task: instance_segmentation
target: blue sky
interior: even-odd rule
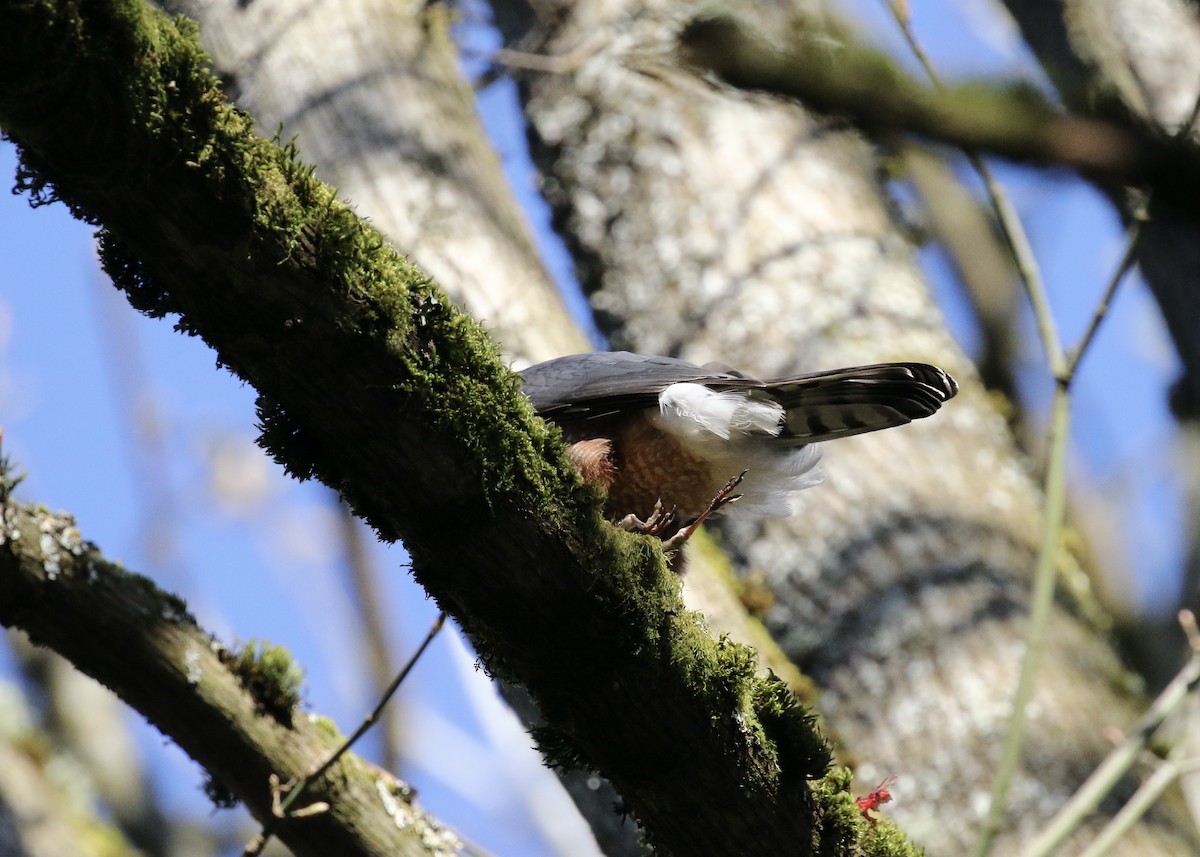
[[[95,264],[90,230],[57,205],[32,210],[24,197],[0,194],[0,414],[6,452],[29,473],[20,496],[75,514],[86,537],[99,543],[107,555],[183,594],[204,625],[227,642],[263,637],[289,647],[306,668],[309,705],[349,730],[373,702],[365,670],[346,667],[361,662],[354,612],[341,567],[336,513],[325,488],[292,483],[254,447],[254,392],[220,369],[203,343],[174,333],[169,323],[143,318],[126,305]],[[1073,497],[1117,590],[1139,609],[1166,610],[1175,591],[1183,520],[1172,472],[1174,431],[1164,398],[1176,365],[1153,302],[1135,277],[1122,290],[1077,383],[1072,460]],[[463,644],[444,634],[401,693],[400,711],[411,730],[403,776],[415,782],[425,805],[489,849],[508,855],[574,853],[528,817],[518,796],[539,766],[533,754],[511,755],[529,742],[505,723]],[[1123,231],[1101,197],[1073,177],[997,164],[1032,237],[1067,343],[1074,342],[1119,257]],[[920,6],[918,25],[935,60],[948,74],[1033,74],[1017,42],[1000,24],[980,24],[975,4]],[[501,83],[481,93],[481,110],[560,280],[568,281],[570,266],[537,204],[510,86]],[[374,549],[398,662],[415,646],[434,617],[434,609],[403,572],[402,550]],[[203,818],[209,814],[195,766],[143,727],[141,744],[171,809]],[[930,246],[920,253],[948,317],[967,348],[973,347],[974,332],[942,251]],[[1022,385],[1034,413],[1044,413],[1051,385],[1028,319],[1023,317]],[[905,53],[877,6],[863,2],[871,31],[900,57]],[[16,161],[11,143],[0,144],[0,175],[12,177]],[[0,647],[0,676],[13,674],[5,649]],[[480,770],[481,777],[463,779],[462,768]],[[540,794],[533,803],[554,805]]]

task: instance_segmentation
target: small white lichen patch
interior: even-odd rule
[[[385,811],[389,817],[393,818],[398,828],[403,829],[413,823],[415,811],[411,805],[398,799],[392,792],[388,784],[381,779],[376,781],[376,787]]]
[[[0,546],[7,544],[9,540],[14,541],[19,539],[20,533],[16,526],[16,511],[12,506],[6,505],[3,508],[2,523],[0,527]]]
[[[200,683],[202,676],[202,670],[200,666],[200,654],[194,647],[189,645],[184,654],[184,658],[185,676],[188,683],[194,686]]]
[[[53,581],[62,573],[64,553],[68,556],[83,556],[88,547],[72,518],[64,514],[54,515],[39,511],[39,546],[46,578]],[[15,529],[16,512],[10,507],[5,509],[5,529],[10,539],[16,539],[20,533]]]
[[[75,556],[81,556],[85,551],[86,545],[78,528],[73,525],[67,525],[61,531],[58,539],[60,547],[64,550]]]
[[[420,838],[424,847],[434,855],[449,857],[460,854],[465,846],[461,839],[453,832],[444,828],[430,817],[422,810],[410,802],[411,790],[404,784],[398,781],[390,783],[381,778],[376,781],[376,788],[385,811],[394,821],[399,829],[403,830],[411,828]],[[397,796],[396,789],[403,796],[409,796],[409,800]]]
[[[61,571],[56,540],[53,534],[44,530],[45,526],[43,522],[43,531],[40,536],[39,545],[43,561],[43,569],[48,580],[55,581]]]

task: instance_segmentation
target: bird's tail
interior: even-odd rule
[[[759,390],[786,410],[785,425],[780,437],[802,443],[825,441],[900,425],[932,415],[946,401],[956,395],[959,387],[944,370],[924,363],[889,363],[843,369],[769,381]]]

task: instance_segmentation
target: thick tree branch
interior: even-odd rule
[[[263,444],[291,473],[329,483],[386,539],[404,538],[418,579],[470,635],[490,670],[528,686],[552,726],[540,737],[553,761],[592,766],[609,776],[664,850],[682,854],[778,854],[818,841],[833,854],[852,846],[857,818],[844,794],[819,796],[815,814],[809,779],[825,770],[827,751],[780,681],[755,679],[752,651],[710,637],[680,602],[679,587],[648,540],[617,533],[601,519],[595,492],[582,485],[563,457],[557,435],[536,419],[481,330],[455,310],[435,286],[391,250],[287,152],[252,136],[248,119],[228,107],[203,64],[194,40],[139,3],[19,3],[0,8],[0,122],[22,149],[28,189],[65,200],[76,213],[102,225],[103,264],[136,306],[153,315],[178,314],[178,328],[203,337],[226,366],[259,389]]]
[[[235,656],[197,625],[181,600],[157,588],[153,582],[110,563],[80,533],[70,518],[4,500],[0,533],[0,623],[25,631],[31,639],[66,656],[77,668],[109,687],[202,765],[220,786],[238,796],[258,818],[269,818],[272,798],[266,778],[273,772],[284,782],[304,776],[329,756],[340,740],[327,721],[299,712],[280,683],[278,658],[272,668]],[[297,855],[411,855],[417,857],[456,853],[458,840],[411,803],[411,791],[388,773],[348,756],[301,801],[327,800],[331,811],[279,823],[278,834]]]

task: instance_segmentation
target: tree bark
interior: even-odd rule
[[[968,363],[948,335],[915,266],[912,248],[895,226],[875,155],[859,135],[777,98],[744,93],[681,71],[673,63],[675,40],[689,13],[652,2],[586,1],[560,6],[530,50],[565,55],[597,31],[614,34],[569,74],[524,76],[527,112],[557,223],[578,254],[592,298],[616,344],[641,351],[725,362],[762,377],[892,359],[925,359],[948,368],[962,383],[963,393],[936,418],[893,431],[839,441],[826,452],[828,483],[805,493],[796,516],[763,526],[731,525],[724,530],[744,572],[762,574],[776,600],[765,617],[787,652],[825,691],[819,708],[870,786],[890,773],[903,774],[893,815],[932,854],[960,854],[972,843],[984,812],[1022,648],[1028,585],[1041,506],[1037,492]],[[1028,743],[999,853],[1014,854],[1108,750],[1102,728],[1131,722],[1140,700],[1119,690],[1122,670],[1109,645],[1064,602],[1055,613]],[[1167,811],[1130,834],[1128,854],[1177,854],[1190,847],[1187,821]],[[1072,842],[1077,846],[1104,818],[1095,818]],[[789,31],[777,21],[759,25],[766,32]]]

